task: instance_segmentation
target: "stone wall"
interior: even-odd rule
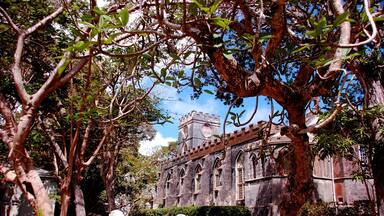
[[[205,124],[204,119],[212,125],[214,121],[218,121],[218,116],[194,112],[181,119],[180,130],[187,125],[194,130],[187,133],[193,137],[198,138],[196,142],[192,139],[190,143],[195,143],[186,150],[180,147],[176,155],[163,161],[159,181],[157,185],[157,195],[155,199],[155,207],[164,207],[198,205],[244,205],[250,208],[255,215],[278,215],[278,206],[286,192],[287,178],[283,160],[281,158],[285,151],[274,151],[273,156],[274,160],[269,156],[262,157],[265,148],[279,149],[290,142],[288,138],[279,134],[279,127],[275,126],[271,129],[271,134],[267,145],[261,145],[260,128],[266,123],[260,122],[256,125],[252,125],[227,135],[225,142],[215,137],[208,137],[204,139],[196,134]],[[343,202],[351,204],[356,200],[367,200],[367,194],[363,183],[351,181],[351,174],[356,169],[351,162],[344,159],[330,159],[320,160],[317,156],[314,162],[314,182],[317,189],[314,195],[314,199],[329,202],[339,199]],[[244,198],[240,200],[239,171],[237,160],[242,154],[243,180]],[[221,185],[217,186],[216,173],[220,173]],[[219,168],[220,172],[215,172],[217,160],[221,164]],[[179,138],[179,146],[181,146],[185,140]],[[256,158],[256,166],[254,162],[252,157]],[[182,179],[180,173],[186,174]],[[195,186],[198,181],[200,186]]]

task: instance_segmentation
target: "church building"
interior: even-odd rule
[[[262,144],[262,127],[265,122],[260,122],[254,125],[252,124],[226,135],[226,141],[222,142],[219,137],[221,129],[219,116],[200,112],[193,111],[180,119],[179,132],[176,152],[163,161],[156,189],[156,196],[154,200],[154,208],[165,207],[200,205],[244,205],[250,209],[254,215],[278,215],[278,206],[286,189],[287,177],[283,156],[285,145],[290,143],[289,138],[280,135],[280,130],[279,126],[273,126],[267,144]],[[368,200],[366,187],[363,183],[352,180],[352,172],[357,169],[352,162],[342,158],[329,158],[322,160],[316,157],[314,163],[313,177],[316,189],[314,199],[346,205],[358,200]],[[266,147],[268,150],[275,149],[271,155],[264,154]]]

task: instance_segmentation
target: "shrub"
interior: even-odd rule
[[[328,206],[327,203],[320,202],[318,203],[308,203],[307,201],[307,203],[303,205],[299,211],[298,216],[332,216],[336,215],[333,209]]]
[[[249,210],[245,207],[241,206],[191,206],[187,207],[183,207],[165,208],[153,209],[143,210],[129,214],[132,216],[175,216],[179,214],[184,214],[188,216],[219,216],[217,215],[224,216],[250,216],[251,214]]]

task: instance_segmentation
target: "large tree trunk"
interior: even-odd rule
[[[74,190],[74,196],[75,204],[76,216],[85,216],[86,214],[84,198],[83,191],[77,181],[73,186]]]
[[[67,216],[71,196],[69,188],[69,183],[65,182],[68,180],[66,179],[64,179],[64,181],[60,189],[61,189],[61,205],[60,216]]]
[[[375,148],[375,153],[373,159],[372,169],[374,181],[376,195],[376,199],[378,210],[379,215],[384,216],[384,147],[383,145]]]
[[[49,216],[53,215],[52,201],[49,197],[47,192],[41,179],[34,167],[32,159],[28,155],[25,148],[19,142],[15,142],[14,149],[10,151],[12,151],[11,159],[13,164],[13,167],[17,176],[17,180],[20,182],[20,186],[26,198],[30,203],[36,212],[36,214],[41,214],[45,216]]]
[[[378,146],[374,146],[375,152],[373,156],[372,165],[372,172],[374,180],[375,189],[376,197],[376,202],[378,210],[379,215],[384,216],[384,148],[383,144]],[[369,105],[374,106],[379,105],[384,106],[384,88],[382,84],[379,80],[372,80],[368,81],[369,99]],[[379,131],[379,130],[383,125],[374,124],[373,127],[375,127],[375,131]],[[384,139],[383,137],[378,137],[381,135],[379,134],[374,138],[379,139]],[[368,80],[370,79],[365,79]]]
[[[312,195],[314,190],[313,177],[312,179],[313,167],[312,162],[313,156],[310,150],[309,139],[308,134],[298,134],[298,129],[306,129],[305,120],[305,113],[297,112],[298,109],[287,110],[289,114],[290,128],[286,131],[282,130],[282,134],[286,135],[291,139],[291,143],[289,147],[289,160],[288,181],[287,190],[288,194],[284,198],[281,204],[280,209],[281,209],[280,214],[284,216],[296,216],[301,207],[308,201],[312,199]]]
[[[109,184],[110,180],[109,182],[107,179],[108,183],[105,184],[107,196],[108,206],[108,212],[110,212],[115,209],[116,209],[115,200],[115,198],[112,184],[110,182]]]

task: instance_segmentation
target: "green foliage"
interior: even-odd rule
[[[218,17],[213,18],[211,19],[212,23],[213,24],[218,26],[222,28],[223,29],[227,30],[229,29],[229,25],[230,25],[232,21],[224,18]]]
[[[367,200],[358,200],[353,203],[353,206],[350,206],[346,207],[342,206],[338,207],[337,211],[337,215],[336,213],[336,209],[323,202],[315,203],[310,203],[308,202],[304,205],[302,207],[298,213],[298,216],[334,216],[338,215],[343,216],[366,216],[373,215],[371,212],[371,205],[374,203],[371,203]]]
[[[334,211],[325,203],[322,202],[313,204],[312,204],[308,202],[303,205],[298,213],[298,216],[331,216],[336,215]]]
[[[250,211],[246,207],[240,206],[191,206],[187,207],[181,207],[167,208],[163,208],[151,210],[144,210],[132,213],[129,215],[134,216],[175,216],[178,214],[184,214],[188,216],[244,216],[251,216]]]
[[[221,2],[221,0],[215,0],[215,2],[211,3],[213,4],[208,7],[206,7],[201,3],[198,1],[200,0],[192,0],[192,2],[196,4],[198,7],[200,9],[205,13],[209,15],[213,14],[217,9]]]
[[[316,143],[313,148],[316,153],[318,153],[319,157],[322,159],[324,159],[329,156],[335,155],[345,157],[351,159],[353,158],[354,152],[353,146],[357,144],[353,140],[349,138],[345,138],[339,134],[335,134],[329,131],[323,131],[317,135],[315,139]]]
[[[381,132],[379,128],[372,126],[375,125],[383,125],[382,120],[384,116],[384,107],[380,106],[376,106],[370,108],[365,111],[361,111],[357,114],[354,110],[344,109],[327,128],[321,129],[315,137],[316,143],[312,149],[323,158],[330,156],[339,156],[346,157],[352,160],[353,156],[356,154],[352,146],[361,145],[363,149],[367,150],[369,145],[374,149],[375,147],[380,145],[384,141],[381,139],[376,139],[376,137],[380,137]]]

